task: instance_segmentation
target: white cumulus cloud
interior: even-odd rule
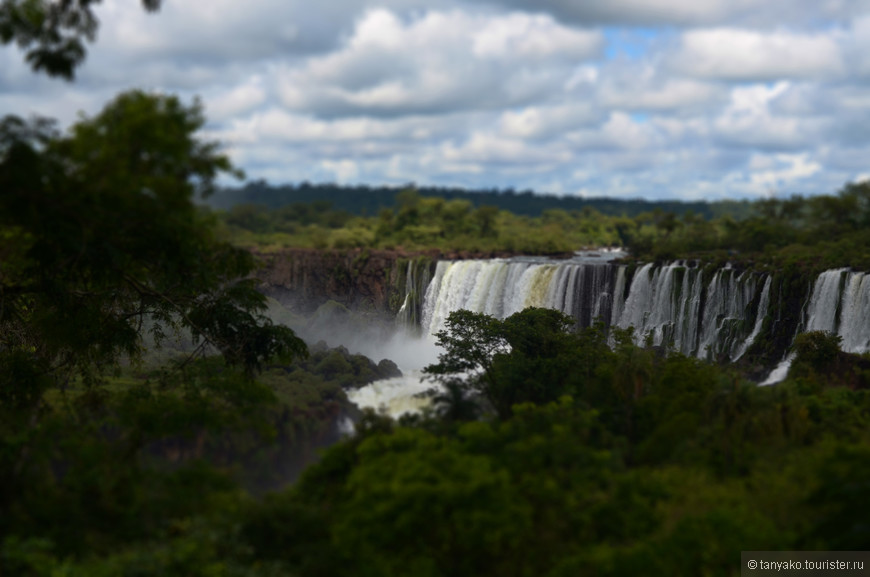
[[[673,58],[672,64],[680,71],[691,76],[743,81],[768,81],[786,78],[828,78],[840,76],[845,70],[837,33],[802,34],[786,32],[760,32],[730,28],[688,30],[682,37],[680,49]]]
[[[106,0],[95,7],[102,29],[74,83],[64,83],[31,73],[17,47],[0,50],[0,114],[53,116],[66,126],[81,112],[92,114],[117,93],[132,88],[180,95],[187,103],[200,96],[209,120],[204,136],[222,141],[235,162],[253,179],[357,182],[531,189],[569,194],[690,198],[750,197],[795,192],[824,193],[868,173],[870,115],[870,0],[614,0],[602,3],[567,0],[336,0],[317,3],[286,0],[166,2],[158,14],[146,14],[134,0]]]

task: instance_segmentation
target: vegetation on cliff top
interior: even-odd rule
[[[846,265],[870,271],[870,182],[848,184],[835,195],[761,200],[741,205],[739,213],[704,218],[701,213],[664,211],[661,207],[629,217],[625,214],[605,214],[588,206],[578,211],[552,207],[535,216],[519,215],[491,205],[474,206],[470,200],[423,196],[411,188],[397,194],[395,208],[382,208],[378,216],[364,217],[333,208],[328,201],[272,207],[250,204],[236,205],[221,215],[230,238],[237,244],[267,250],[279,250],[283,247],[348,249],[361,247],[418,251],[436,249],[443,252],[537,254],[569,253],[589,246],[623,246],[638,260],[651,260],[701,258],[708,262],[739,261],[758,267],[776,268],[797,267],[808,273]]]
[[[292,247],[347,249],[358,248],[458,251],[485,253],[497,252],[539,254],[549,254],[571,252],[579,247],[618,244],[618,234],[612,222],[591,209],[573,214],[560,210],[552,210],[537,218],[520,216],[486,205],[475,208],[469,200],[425,197],[410,189],[398,194],[398,208],[383,209],[377,217],[353,216],[346,212],[333,210],[328,203],[295,204],[276,209],[268,209],[253,205],[238,205],[223,215],[231,239],[236,244],[268,250]]]

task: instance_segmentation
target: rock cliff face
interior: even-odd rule
[[[406,290],[406,273],[410,261],[433,267],[440,255],[436,253],[411,253],[396,251],[381,251],[360,249],[346,250],[287,249],[280,252],[259,255],[265,264],[257,276],[262,281],[261,290],[287,307],[303,315],[311,314],[327,301],[335,301],[352,310],[394,316],[403,303]]]

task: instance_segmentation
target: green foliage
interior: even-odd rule
[[[670,201],[651,201],[640,199],[590,198],[536,194],[531,191],[517,192],[513,190],[477,190],[409,185],[402,187],[343,186],[332,183],[315,184],[307,183],[273,186],[261,180],[247,183],[243,188],[222,190],[211,201],[214,206],[227,210],[238,204],[257,204],[276,209],[292,204],[308,204],[319,201],[330,202],[338,210],[361,216],[378,214],[383,208],[392,211],[402,204],[395,198],[404,190],[413,189],[419,199],[441,198],[443,202],[455,200],[469,202],[476,208],[489,206],[521,216],[538,217],[548,210],[561,210],[570,214],[583,212],[587,219],[593,214],[617,217],[623,215],[631,217],[658,209],[663,212],[681,215],[688,211],[707,219],[729,215],[740,221],[753,211],[748,201],[690,202]]]
[[[352,410],[341,389],[322,375],[299,368],[276,367],[253,382],[240,371],[228,367],[219,357],[188,363],[179,370],[162,370],[151,377],[100,389],[72,386],[54,406],[45,406],[38,419],[21,424],[4,417],[0,425],[0,537],[10,540],[0,566],[4,574],[23,563],[76,567],[133,567],[138,560],[154,567],[153,574],[169,571],[179,554],[186,564],[215,563],[228,551],[205,535],[222,538],[222,517],[233,512],[243,495],[239,483],[250,492],[283,486],[316,457],[315,447],[335,440],[335,422],[341,412]],[[192,543],[185,531],[178,530],[189,523],[204,524]],[[175,574],[195,574],[185,563]]]
[[[455,410],[397,424],[370,411],[360,418],[356,436],[333,447],[293,486],[260,500],[247,500],[226,475],[198,461],[228,464],[231,451],[264,450],[244,434],[255,423],[270,422],[281,437],[282,415],[316,405],[301,392],[320,378],[325,406],[347,376],[363,381],[373,365],[340,349],[315,348],[310,358],[294,366],[274,365],[262,376],[264,387],[245,387],[242,372],[229,373],[218,360],[193,363],[159,381],[107,392],[98,403],[84,387],[69,404],[89,413],[90,426],[70,435],[72,422],[60,411],[24,437],[3,436],[2,471],[19,471],[1,478],[11,515],[0,521],[4,536],[0,570],[37,575],[60,571],[108,575],[134,570],[144,574],[284,575],[615,575],[734,574],[734,555],[742,549],[823,549],[858,546],[866,536],[861,518],[870,398],[866,390],[814,386],[804,378],[762,388],[743,382],[724,368],[680,355],[660,355],[633,345],[630,332],[606,332],[601,325],[573,334],[570,320],[553,311],[529,309],[502,321],[464,311],[453,316],[442,336],[448,351],[430,372],[468,400],[467,392],[488,395],[486,370],[499,386],[514,387],[523,402],[474,420],[490,403],[449,403]],[[562,397],[541,396],[531,373],[546,376]],[[258,461],[242,459],[246,469]]]
[[[864,388],[870,387],[870,359],[844,353],[840,349],[842,338],[836,334],[823,331],[812,331],[796,335],[792,349],[796,355],[789,372],[790,377],[801,380],[805,386],[826,387],[842,385]]]
[[[449,424],[418,419],[399,426],[370,414],[356,439],[331,449],[294,490],[279,496],[280,511],[273,517],[263,508],[244,530],[256,556],[266,562],[286,562],[288,570],[317,575],[630,575],[735,574],[734,556],[741,550],[854,548],[867,539],[860,506],[866,500],[864,476],[870,397],[865,389],[813,388],[799,380],[762,388],[746,383],[724,368],[680,355],[661,356],[633,345],[630,333],[614,332],[610,348],[602,326],[571,335],[568,320],[551,311],[530,309],[503,321],[461,310],[440,336],[447,351],[428,372],[448,386],[449,406],[461,406],[469,392],[485,395],[491,379],[505,383],[523,370],[551,376],[569,364],[578,376],[564,381],[570,396],[554,401],[535,398],[535,383],[518,378],[516,385],[533,401],[491,414],[483,421],[442,411]],[[283,549],[262,527],[275,526],[280,535],[302,544]]]
[[[502,322],[487,315],[464,310],[451,312],[445,323],[446,328],[436,334],[438,346],[444,349],[444,353],[439,354],[439,363],[424,368],[424,373],[434,380],[441,382],[455,382],[459,376],[463,376],[464,388],[475,394],[482,395],[491,402],[495,399],[489,393],[499,386],[494,368],[494,363],[497,355],[505,355],[508,351],[508,344],[503,333]]]
[[[223,523],[244,500],[239,482],[252,491],[283,485],[315,457],[313,448],[336,439],[335,422],[348,405],[341,388],[312,373],[306,389],[277,374],[257,375],[272,364],[306,357],[308,347],[287,328],[265,318],[266,302],[249,276],[258,264],[250,252],[221,241],[216,220],[194,203],[194,198],[209,195],[220,172],[236,173],[216,145],[195,136],[205,122],[198,104],[186,106],[176,98],[133,92],[120,95],[94,118],[83,118],[63,135],[48,121],[7,117],[0,122],[0,509],[0,573],[25,575],[88,574],[214,575],[273,574],[217,559],[223,554],[243,555],[230,547],[233,528]],[[175,336],[193,343],[174,365],[143,369],[145,343],[171,346]]]
[[[863,512],[870,504],[870,452],[865,444],[853,447],[840,447],[821,464],[820,471],[821,482],[807,501],[821,509],[821,514],[818,523],[812,530],[808,537],[814,545],[823,546],[832,550],[858,550],[866,544],[870,538],[870,527]]]
[[[554,401],[576,388],[574,368],[578,341],[570,331],[575,321],[566,315],[550,309],[530,308],[506,318],[502,325],[503,336],[510,348],[510,354],[497,356],[494,371],[495,379],[485,393],[500,415],[508,415],[515,404],[530,402],[540,404]]]
[[[4,0],[0,6],[0,43],[7,44],[14,42],[25,51],[27,61],[35,72],[44,72],[50,76],[57,76],[70,80],[74,77],[74,69],[83,62],[86,56],[85,41],[94,41],[99,24],[91,6],[101,0],[83,0],[52,2],[36,0]],[[142,0],[143,7],[150,12],[160,8],[161,0]]]
[[[272,249],[290,246],[326,248],[364,247],[421,250],[436,248],[443,251],[504,252],[531,254],[567,254],[585,246],[619,245],[628,248],[633,257],[645,260],[704,258],[707,262],[739,259],[751,266],[781,268],[797,265],[801,270],[813,272],[844,266],[870,269],[870,228],[863,225],[870,221],[870,183],[849,184],[837,195],[760,200],[756,202],[672,205],[667,203],[607,204],[607,199],[553,199],[505,193],[500,195],[429,189],[384,190],[344,190],[325,185],[273,190],[261,182],[236,193],[262,205],[236,204],[224,215],[236,242]],[[337,210],[326,201],[285,205],[286,199],[312,198],[313,190],[335,200]],[[378,217],[353,217],[347,212],[372,199],[380,199],[370,212]],[[519,198],[539,201],[540,209],[529,211],[513,202]]]
[[[603,326],[599,325],[577,332],[573,332],[574,320],[563,313],[549,309],[529,308],[500,321],[484,314],[461,310],[450,314],[445,323],[445,329],[437,333],[437,343],[446,352],[439,354],[439,362],[425,368],[424,373],[450,390],[456,388],[464,389],[464,398],[478,397],[502,418],[507,418],[516,404],[530,402],[540,404],[554,401],[566,394],[582,395],[604,412],[606,419],[619,418],[609,412],[612,406],[627,407],[643,392],[643,385],[651,368],[650,353],[631,345],[630,334],[615,333],[621,345],[614,350],[609,349]]]
[[[668,216],[653,217],[655,229],[649,228],[643,233],[642,217],[635,217],[635,233],[624,223],[620,229],[622,240],[635,256],[642,259],[672,258],[707,255],[719,251],[753,264],[781,268],[796,265],[801,269],[817,273],[825,269],[849,266],[861,269],[870,268],[870,254],[866,249],[869,239],[866,223],[870,222],[870,182],[848,183],[838,194],[763,200],[747,205],[751,212],[739,220],[727,215],[708,221],[684,214],[682,223],[676,223]]]
[[[520,218],[488,204],[475,208],[471,201],[463,198],[446,200],[442,198],[421,196],[416,189],[406,189],[396,194],[396,209],[383,208],[377,217],[351,217],[347,212],[330,208],[329,203],[293,204],[274,210],[250,204],[235,205],[223,216],[235,242],[270,249],[293,246],[304,247],[346,249],[359,247],[421,249],[436,247],[442,250],[487,251],[507,251],[531,253],[563,253],[573,251],[579,246],[610,244],[616,241],[616,235],[607,221],[590,212],[563,213],[566,217],[556,225],[549,216],[535,219]]]
[[[462,451],[450,439],[440,439],[422,431],[404,430],[388,436],[374,436],[364,441],[357,450],[359,461],[347,481],[347,494],[333,532],[336,546],[349,554],[350,558],[367,567],[366,572],[373,575],[474,575],[498,565],[508,550],[522,544],[521,537],[529,524],[532,510],[520,500],[507,472],[496,467],[489,457],[469,454]]]
[[[178,328],[189,331],[203,344],[217,347],[229,361],[254,372],[270,356],[304,354],[304,345],[286,328],[272,325],[261,313],[266,301],[255,289],[254,280],[244,279],[257,265],[250,253],[217,240],[212,219],[194,205],[194,196],[211,194],[218,173],[234,171],[215,143],[201,141],[194,135],[204,122],[199,104],[187,107],[176,98],[133,92],[119,96],[96,117],[79,121],[67,136],[58,135],[45,120],[30,123],[8,116],[0,127],[0,226],[14,242],[3,247],[10,260],[0,275],[0,322],[4,328],[0,341],[6,359],[12,351],[25,351],[40,368],[62,382],[77,374],[91,380],[121,356],[136,357],[140,351],[143,323],[147,320],[155,342]]]
[[[793,346],[794,350],[797,355],[796,360],[798,364],[806,364],[811,371],[826,372],[831,370],[838,356],[842,339],[839,335],[822,331],[810,331],[796,336]]]

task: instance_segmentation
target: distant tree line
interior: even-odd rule
[[[333,209],[356,215],[375,216],[384,208],[396,208],[396,195],[403,190],[414,188],[421,197],[438,197],[447,200],[466,200],[476,207],[488,205],[523,216],[540,216],[545,210],[558,209],[569,211],[591,208],[605,215],[633,217],[656,209],[677,215],[689,213],[708,219],[726,215],[739,220],[748,216],[751,210],[749,201],[686,202],[671,200],[652,201],[643,199],[587,198],[535,193],[529,190],[518,192],[513,189],[493,189],[471,190],[460,188],[408,185],[375,187],[363,185],[349,186],[330,183],[312,184],[307,182],[274,186],[262,180],[257,180],[238,188],[223,188],[208,201],[215,208],[228,209],[240,204],[255,204],[275,208],[297,203],[329,202]]]
[[[393,208],[381,208],[377,216],[356,216],[345,210],[336,208],[327,200],[318,200],[308,203],[299,202],[274,208],[256,204],[242,204],[234,206],[221,215],[232,243],[243,246],[256,247],[261,251],[279,250],[286,247],[298,247],[338,249],[361,248],[417,250],[467,251],[477,253],[563,254],[584,246],[606,246],[620,243],[616,225],[625,221],[631,229],[634,221],[626,217],[608,217],[590,207],[569,212],[562,209],[547,209],[541,215],[533,217],[515,214],[492,205],[476,205],[464,198],[449,199],[423,196],[417,190],[408,188],[397,193]]]
[[[237,244],[267,250],[294,247],[343,249],[354,248],[460,251],[487,253],[552,254],[572,252],[585,246],[622,246],[638,260],[653,261],[694,258],[710,263],[739,261],[746,265],[780,269],[794,265],[809,274],[844,266],[870,271],[870,182],[849,183],[835,194],[727,203],[674,203],[543,197],[525,193],[463,192],[454,196],[428,196],[419,189],[370,189],[366,187],[335,189],[336,196],[329,195],[329,185],[261,189],[305,192],[299,197],[288,193],[287,200],[324,191],[317,200],[272,206],[254,203],[238,204],[220,213],[230,239]],[[534,215],[505,208],[506,203],[525,200],[540,204],[551,202],[560,207],[546,208]],[[384,202],[376,215],[365,216],[354,213],[353,204],[335,205],[343,197],[365,203]],[[617,207],[625,208],[622,214],[607,213]],[[696,212],[688,208],[697,204],[704,210]],[[257,183],[243,190],[260,190]],[[627,216],[628,211],[650,209]],[[565,207],[585,204],[582,209]]]
[[[779,269],[793,265],[810,272],[846,266],[861,270],[870,270],[870,182],[847,183],[837,194],[759,200],[751,204],[751,213],[740,221],[728,215],[708,221],[692,215],[677,216],[671,213],[654,213],[623,220],[618,226],[621,242],[630,249],[633,255],[646,260],[664,260],[691,256],[712,260],[738,260]]]

